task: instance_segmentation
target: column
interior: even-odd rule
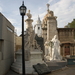
[[[47,24],[47,41],[51,40],[50,39],[50,21],[48,19]]]
[[[65,55],[65,50],[63,45],[63,58]]]
[[[26,29],[29,29],[31,32],[33,29],[32,22],[34,21],[31,19],[26,19],[25,21],[26,23],[26,27],[27,25]]]
[[[74,56],[75,54],[75,44],[74,46]]]
[[[63,49],[61,45],[60,48],[60,55],[63,56]]]
[[[70,56],[72,56],[72,47],[70,45]]]
[[[73,57],[74,55],[74,45],[73,47]]]

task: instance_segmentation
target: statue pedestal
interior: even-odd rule
[[[25,70],[26,74],[38,74],[34,71],[33,66],[34,65],[38,63],[44,63],[42,60],[42,55],[41,57],[42,53],[42,52],[38,50],[33,50],[35,51],[31,51],[30,54],[30,60],[29,61],[25,61]],[[18,73],[21,74],[22,74],[22,52],[16,52],[16,61],[12,64],[11,68],[13,68],[11,69]]]
[[[37,49],[34,50],[30,52],[31,58],[30,56],[31,65],[33,65],[39,63],[44,63],[42,60],[42,51],[41,51]]]

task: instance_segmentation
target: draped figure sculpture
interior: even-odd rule
[[[61,60],[62,58],[60,54],[60,42],[57,37],[57,35],[55,35],[52,40],[51,39],[49,46],[50,44],[49,48],[50,60]]]

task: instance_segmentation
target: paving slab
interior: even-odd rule
[[[52,73],[51,72],[50,70],[47,65],[46,67],[46,64],[43,64],[37,63],[39,64],[33,65],[33,67],[38,74],[40,75]]]

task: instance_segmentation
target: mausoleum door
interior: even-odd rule
[[[65,56],[68,55],[70,55],[70,44],[66,44],[64,45],[65,49],[64,47],[65,51]]]

